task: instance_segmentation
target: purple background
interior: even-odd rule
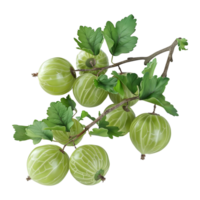
[[[37,115],[34,110],[34,106],[32,100],[32,93],[31,88],[30,73],[38,71],[38,68],[43,61],[50,57],[59,56],[67,56],[71,57],[75,56],[74,53],[73,37],[76,37],[76,32],[80,25],[105,25],[106,20],[59,20],[48,20],[50,21],[42,20],[1,20],[2,26],[2,41],[4,58],[3,69],[4,69],[3,80],[5,84],[5,92],[7,101],[6,110],[9,114],[9,118],[6,129],[8,132],[7,146],[11,146],[11,124],[31,124],[33,119],[37,119]]]

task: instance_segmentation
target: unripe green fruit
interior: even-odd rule
[[[101,88],[96,88],[94,84],[94,79],[97,79],[98,77],[90,73],[86,73],[81,75],[75,80],[72,91],[74,97],[76,102],[77,102],[79,107],[84,108],[90,108],[101,107],[105,107],[105,101],[107,98],[108,92],[104,90]]]
[[[51,95],[67,95],[70,91],[75,80],[73,76],[70,71],[70,64],[68,61],[61,57],[57,56],[58,57],[51,57],[43,61],[38,70],[38,78],[37,78],[39,85],[42,88],[40,89]]]
[[[82,146],[77,148],[73,153],[70,158],[70,162],[69,167],[70,165],[70,171],[72,175],[76,180],[85,185],[94,185],[100,182],[101,181],[100,176],[105,176],[109,168],[110,164],[108,156],[105,150],[99,146],[95,145],[84,145]]]
[[[90,62],[91,60],[95,68],[99,68],[108,66],[110,65],[109,56],[107,54],[100,50],[99,54],[95,56],[83,50],[80,50],[77,54],[75,58],[75,69],[90,69],[94,67],[90,64]],[[79,71],[78,73],[79,75],[87,73],[91,73],[95,75],[100,71],[98,70],[94,70],[96,71]],[[103,74],[109,74],[109,69],[105,69],[98,75]]]
[[[142,153],[140,154],[152,154],[157,152],[163,149],[168,143],[170,139],[171,135],[171,129],[169,124],[166,119],[161,116],[153,114],[145,113],[144,113],[135,118],[132,123],[130,129],[130,138],[135,147]]]
[[[27,161],[27,168],[29,176],[31,179],[43,185],[54,185],[62,181],[66,175],[69,169],[69,158],[67,154],[58,146],[54,145],[43,145],[45,146],[40,146],[35,148],[30,154]]]

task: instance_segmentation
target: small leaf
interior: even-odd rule
[[[96,79],[94,79],[94,84],[97,88],[99,87],[105,90],[106,91],[107,91],[114,94],[118,94],[114,89],[114,88],[117,84],[117,79],[113,77],[112,77],[108,79],[107,75],[101,75]]]
[[[137,74],[133,73],[129,73],[125,76],[126,75],[121,75],[119,74],[115,71],[113,71],[112,74],[113,75],[119,80],[134,94],[136,93],[140,84],[142,80],[142,78],[139,78]]]
[[[153,61],[148,63],[147,66],[142,72],[144,74],[148,72],[151,79],[153,77],[154,71],[156,67],[157,63],[157,59],[155,59],[157,58],[153,59]]]
[[[134,94],[137,92],[139,87],[142,80],[142,78],[139,78],[137,74],[133,73],[128,73],[126,77],[127,77],[127,83],[126,85],[129,90]]]
[[[156,87],[154,93],[157,93],[162,94],[165,90],[167,83],[168,85],[169,79],[170,78],[164,77],[159,77],[158,79],[157,77],[157,82]]]
[[[23,141],[31,139],[30,137],[26,135],[26,129],[28,126],[13,125],[13,127],[15,130],[14,139],[19,141]]]
[[[123,100],[124,96],[124,90],[122,84],[120,80],[117,80],[117,83],[115,87],[114,86],[114,90],[118,93],[119,93],[120,96]]]
[[[77,43],[79,47],[78,49],[88,52],[90,54],[94,55],[98,55],[103,42],[103,35],[100,27],[96,31],[91,28],[92,27],[80,26],[79,30],[78,31],[78,36],[79,42],[78,40],[74,38],[74,39]]]
[[[76,117],[78,121],[82,120],[86,117],[87,117],[93,121],[95,120],[95,118],[89,115],[89,113],[85,111],[82,111],[81,116],[80,117]]]
[[[133,36],[131,36],[135,31],[136,24],[136,20],[133,15],[128,15],[130,16],[126,17],[120,21],[119,20],[116,24],[116,28],[110,21],[107,22],[105,27],[103,33],[105,39],[110,52],[112,55],[117,56],[123,53],[128,53],[133,50],[133,49],[136,45],[138,38]]]
[[[141,83],[141,86],[139,96],[141,100],[146,98],[151,94],[153,93],[156,87],[157,80],[157,76],[152,76],[154,77],[150,78],[149,73],[148,71],[147,74],[146,72]]]
[[[61,103],[67,107],[67,108],[71,106],[72,110],[76,110],[76,104],[71,98],[69,94],[66,98],[61,98]]]
[[[48,130],[43,130],[48,126],[43,122],[35,120],[33,124],[33,125],[28,126],[28,128],[26,130],[27,137],[28,136],[32,138],[36,138],[37,142],[35,143],[34,141],[34,144],[39,143],[42,138],[43,139],[52,141],[53,139],[53,134],[52,132]],[[40,140],[39,139],[40,137]]]
[[[93,130],[88,133],[91,135],[92,135],[104,137],[108,137],[108,133],[107,135],[108,131],[109,130],[102,128],[93,128]]]
[[[181,37],[183,38],[181,39],[176,38],[176,39],[178,42],[178,47],[180,51],[186,51],[187,49],[187,39],[185,37]]]
[[[157,94],[155,93],[151,95],[146,99],[145,100],[145,101],[158,105],[162,107],[166,110],[166,112],[174,116],[178,116],[177,110],[175,109],[173,105],[166,101],[164,96],[161,94]]]
[[[88,114],[88,110],[81,110],[81,119],[85,119],[89,113]]]
[[[113,54],[113,50],[111,49],[114,49],[116,45],[118,40],[118,36],[116,27],[115,26],[112,22],[108,20],[107,22],[106,20],[105,26],[103,28],[102,33],[104,37],[106,45],[108,49],[111,53],[112,54]]]
[[[107,126],[106,129],[107,127],[108,133],[109,138],[113,139],[113,136],[118,137],[123,136],[122,133],[124,132],[119,132],[119,128],[115,126]]]
[[[71,106],[67,108],[67,107],[60,102],[54,102],[50,104],[50,106],[47,111],[47,115],[50,116],[46,119],[50,122],[57,125],[61,126],[65,126],[67,131],[70,131],[71,126],[75,123],[72,120],[73,112]]]
[[[122,136],[122,133],[124,132],[119,132],[119,128],[115,126],[109,126],[109,122],[108,122],[104,119],[106,119],[106,116],[104,116],[99,122],[99,128],[102,128],[107,129],[107,133],[109,138],[113,139],[113,136],[117,137]]]
[[[115,71],[114,70],[111,74],[113,75],[125,85],[127,84],[127,77],[125,75],[121,75],[119,74]]]

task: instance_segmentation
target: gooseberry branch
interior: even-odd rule
[[[163,53],[168,52],[167,60],[162,73],[162,77],[166,77],[168,73],[169,69],[170,62],[172,58],[172,56],[178,43],[176,39],[169,45],[169,46],[154,52],[148,56],[146,56],[130,57],[126,59],[105,67],[99,68],[94,68],[94,65],[91,61],[90,63],[93,68],[91,69],[75,69],[72,67],[70,67],[70,71],[74,78],[76,78],[76,72],[81,71],[91,71],[100,70],[97,75],[103,70],[112,68],[131,62],[142,60],[144,60],[143,64],[145,65],[149,62],[155,57]],[[75,140],[86,132],[92,129],[96,124],[99,121],[106,115],[110,112],[117,108],[125,103],[127,103],[130,101],[134,100],[139,99],[139,96],[135,97],[134,97],[127,99],[125,99],[121,102],[109,109],[105,111],[93,121],[90,122],[84,129],[81,133],[70,138],[68,143],[64,145],[62,149],[59,150],[63,153],[66,151],[70,154],[71,154],[73,150],[69,150],[65,147],[72,141],[74,145],[74,149],[76,149],[76,147],[74,143]],[[140,167],[147,178],[150,178],[148,171],[146,168],[146,155],[141,153],[140,158]],[[99,179],[101,179],[103,183],[104,182],[112,182],[114,181],[109,178],[104,177],[101,175],[99,175]],[[151,112],[151,114],[156,115],[158,115],[157,111],[157,107],[155,104],[153,107],[153,112]],[[126,106],[124,106],[123,109],[126,110]],[[181,40],[182,37],[177,38]],[[29,181],[28,177],[27,175],[27,181]],[[115,179],[114,183],[117,180]],[[37,73],[36,76],[38,75]]]
[[[171,44],[171,45],[152,54],[146,57],[130,57],[123,61],[113,64],[109,66],[98,68],[94,67],[89,69],[78,69],[74,70],[72,69],[70,70],[74,72],[79,71],[93,71],[100,70],[97,75],[98,76],[103,70],[115,67],[119,67],[119,68],[121,72],[121,68],[119,66],[126,63],[139,60],[144,60],[144,65],[147,65],[152,59],[158,55],[159,55],[165,52],[169,51],[168,59],[167,60],[164,71],[162,75],[162,77],[166,77],[170,62],[174,61],[173,60],[172,57],[174,50],[174,49],[178,43],[177,44],[177,39]],[[33,78],[38,76],[38,73],[32,73]],[[177,38],[179,39],[181,39],[182,38]]]
[[[85,128],[82,132],[75,136],[73,136],[73,139],[69,140],[69,142],[68,143],[64,145],[63,150],[64,150],[66,146],[70,143],[74,141],[79,137],[82,135],[88,130],[95,124],[100,120],[106,115],[117,108],[126,103],[133,100],[139,99],[139,96],[135,96],[137,97],[132,97],[124,100],[117,104],[111,108],[110,108],[105,111],[97,118],[95,120],[85,127]]]

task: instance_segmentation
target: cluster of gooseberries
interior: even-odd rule
[[[106,177],[110,167],[109,157],[105,149],[98,145],[94,144],[83,144],[78,146],[70,155],[66,152],[62,152],[62,145],[56,144],[47,144],[34,147],[29,155],[26,163],[27,173],[33,181],[45,186],[50,186],[58,184],[59,181],[65,177],[68,172],[71,174],[76,181],[83,185],[94,185],[101,182],[101,177]],[[97,71],[84,71],[77,77],[72,73],[70,63],[62,57],[56,56],[43,61],[38,70],[38,82],[42,90],[52,95],[67,95],[71,90],[76,102],[82,108],[87,109],[101,106],[105,107],[105,100],[110,99],[110,104],[103,110],[106,110],[121,102],[123,98],[118,94],[113,94],[104,90],[101,88],[96,88],[94,84],[94,80],[97,79]],[[128,111],[123,105],[112,111],[106,115],[106,121],[109,122],[109,126],[117,126],[124,136],[128,134],[134,147],[142,154],[151,154],[163,148],[166,144],[169,138],[169,124],[166,119],[160,116],[147,113],[142,113],[135,117],[132,107],[135,105],[139,105],[139,100],[130,102]],[[108,55],[100,51],[99,55],[95,56],[81,50],[77,55],[75,59],[75,69],[90,69],[94,67],[105,67],[109,65],[109,59]],[[124,94],[125,92],[124,99],[132,97],[139,94],[132,94],[127,87],[123,84]],[[103,69],[102,74],[108,73],[109,72]]]

